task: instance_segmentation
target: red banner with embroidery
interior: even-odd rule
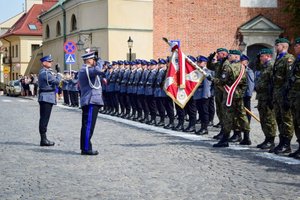
[[[172,98],[175,103],[182,108],[184,108],[186,104],[193,95],[195,91],[201,83],[205,77],[201,71],[197,69],[197,65],[181,52],[180,48],[176,44],[172,49],[172,53],[169,64],[164,85],[164,89],[168,96]]]

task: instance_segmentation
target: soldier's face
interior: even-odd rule
[[[223,58],[227,57],[228,53],[227,55],[227,52],[223,51],[221,51],[217,53],[217,58],[218,60]]]
[[[296,55],[300,55],[300,44],[296,44],[294,47],[294,48]]]
[[[279,43],[275,45],[275,48],[277,52],[281,53],[284,49],[284,45],[281,43]]]

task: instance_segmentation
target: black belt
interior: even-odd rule
[[[56,89],[48,90],[41,90],[40,88],[39,93],[46,92],[54,92],[55,90]]]

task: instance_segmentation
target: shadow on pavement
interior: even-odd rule
[[[40,146],[38,144],[23,142],[0,142],[1,146],[2,144],[5,145],[9,145],[24,146]]]
[[[47,148],[44,148],[30,149],[31,151],[41,153],[57,154],[68,155],[80,155],[80,153],[73,151],[68,151],[55,149],[51,149],[51,147]]]

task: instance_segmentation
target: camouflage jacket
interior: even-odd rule
[[[222,86],[227,85],[230,87],[231,87],[238,77],[240,73],[242,65],[240,62],[235,62],[229,63],[231,62],[225,62],[223,68],[224,66],[220,80],[220,83]],[[236,98],[243,98],[247,85],[246,73],[244,73],[241,80],[236,88],[235,92],[233,96],[234,100]],[[227,97],[227,93],[224,89],[224,91],[226,94]]]
[[[273,85],[274,88],[273,93],[273,98],[275,99],[279,98],[281,99],[282,98],[283,90],[285,89],[285,85],[287,81],[288,77],[288,72],[291,68],[292,65],[294,61],[294,56],[288,53],[287,53],[275,61],[272,71]]]
[[[300,58],[299,55],[297,59],[293,64],[291,70],[289,72],[288,80],[289,94],[289,98],[295,98],[300,96]]]
[[[270,61],[260,66],[258,75],[255,80],[255,87],[257,94],[256,98],[259,100],[268,100],[270,99],[271,91],[272,73],[273,62]]]

